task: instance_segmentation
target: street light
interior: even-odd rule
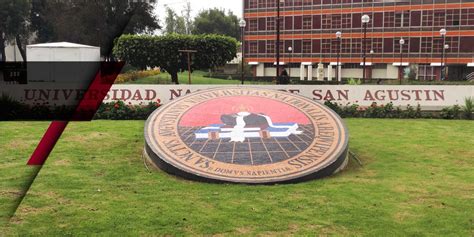
[[[444,70],[443,77],[444,75],[444,80],[448,80],[446,79],[448,78],[446,65],[447,65],[447,57],[444,57],[443,70]],[[446,54],[446,52],[449,48],[449,46],[450,45],[446,44],[444,46],[444,54]]]
[[[442,42],[443,48],[440,50],[442,50],[441,57],[441,80],[444,80],[444,76],[445,66],[444,64],[445,50],[444,46],[446,45],[446,38],[447,30],[443,28],[439,31],[442,38]]]
[[[342,33],[339,31],[336,32],[337,44],[337,54],[336,71],[336,79],[338,84],[340,83],[339,76],[339,69],[340,59],[341,43]]]
[[[246,21],[243,19],[239,22],[239,25],[241,29],[241,83],[243,86],[244,82],[244,69],[245,57],[244,52],[245,54],[244,36],[245,29],[246,25]]]
[[[373,49],[370,50],[371,62],[371,66],[373,69],[374,61],[374,59],[373,61],[374,57],[374,53],[375,53]],[[370,75],[370,80],[374,79],[372,77],[372,72]]]
[[[289,75],[291,81],[291,65],[292,57],[293,49],[290,45],[288,48],[288,51],[290,54],[288,66],[289,66]]]
[[[277,0],[277,15],[276,20],[277,22],[276,27],[277,32],[276,49],[276,72],[277,84],[281,84],[280,71],[279,73],[280,65],[280,5],[284,3],[285,0]]]
[[[400,85],[402,84],[403,74],[403,46],[405,43],[405,41],[402,37],[399,42],[400,46],[400,66],[399,70],[400,76],[399,74],[400,80],[399,78]]]
[[[363,47],[363,81],[365,84],[366,74],[366,47],[367,29],[368,24],[370,21],[370,17],[366,14],[362,16],[361,19],[363,26],[364,30]]]

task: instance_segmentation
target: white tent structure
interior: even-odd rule
[[[77,44],[66,42],[60,42],[56,43],[49,43],[30,45],[27,46],[26,50],[28,66],[28,83],[52,82],[53,83],[81,83],[92,76],[96,73],[101,61],[100,52],[100,48],[92,46]]]
[[[29,62],[95,62],[100,61],[100,48],[92,46],[77,44],[66,42],[60,42],[56,43],[49,43],[30,45],[27,46],[27,58]]]

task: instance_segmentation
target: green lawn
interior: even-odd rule
[[[246,235],[285,236],[289,235],[388,236],[472,236],[474,227],[474,121],[349,119],[347,122],[351,137],[351,149],[359,155],[365,166],[360,167],[353,161],[345,172],[330,178],[292,185],[258,186],[208,184],[187,181],[159,171],[147,172],[141,157],[144,123],[140,121],[96,121],[89,123],[71,123],[14,218],[0,230],[0,235],[68,235],[77,236],[97,234],[118,236],[129,235]],[[0,211],[5,212],[28,168],[24,164],[48,123],[2,122],[0,127]]]
[[[233,84],[237,85],[241,84],[241,80],[227,80],[215,78],[205,77],[207,73],[203,71],[194,71],[191,76],[192,84]],[[171,84],[171,76],[167,73],[163,73],[159,75],[143,78],[133,81],[128,82],[128,84]],[[178,74],[178,79],[181,84],[189,84],[188,73],[187,71]],[[246,84],[270,84],[272,83],[258,82],[246,82]]]

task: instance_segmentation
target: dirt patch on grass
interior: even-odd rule
[[[416,218],[420,216],[421,215],[416,215],[415,213],[407,211],[399,211],[393,215],[394,220],[400,223],[406,222],[406,221],[415,219]]]
[[[17,190],[2,190],[4,191],[0,191],[0,196],[2,197],[11,198],[15,198],[20,196],[21,194],[21,192]]]
[[[26,141],[22,139],[16,139],[11,141],[10,141],[4,145],[1,146],[5,148],[5,149],[14,150],[25,150],[30,148],[37,144],[40,141]]]
[[[236,231],[237,233],[242,234],[248,234],[252,232],[253,230],[252,228],[248,227],[239,227],[241,228],[237,228]]]
[[[57,160],[53,160],[53,165],[58,166],[70,166],[71,162],[70,160],[66,159],[55,159]]]
[[[76,135],[74,135],[66,136],[64,137],[64,141],[73,142],[83,143],[88,142],[95,140],[101,139],[105,139],[108,137],[110,137],[110,134],[108,134],[100,132],[92,132],[88,133]]]

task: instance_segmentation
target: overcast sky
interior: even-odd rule
[[[165,6],[168,6],[173,9],[179,14],[181,14],[181,11],[188,1],[191,2],[192,12],[194,16],[198,14],[201,10],[212,8],[218,8],[223,9],[230,10],[236,15],[241,18],[242,14],[242,2],[244,1],[238,0],[158,0],[157,12],[156,12],[162,24],[164,20]]]

